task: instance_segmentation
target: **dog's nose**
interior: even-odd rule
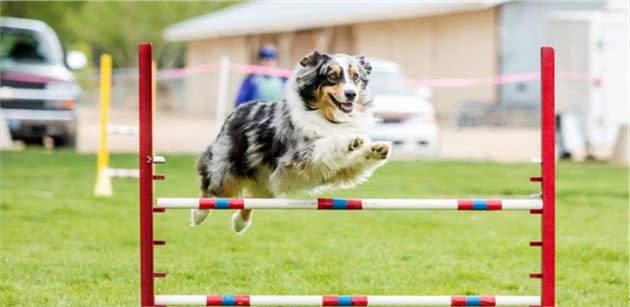
[[[354,100],[354,99],[357,95],[355,91],[351,90],[348,90],[344,92],[345,95],[348,100]]]

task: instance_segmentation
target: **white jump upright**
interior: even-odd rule
[[[117,125],[109,123],[109,117],[112,77],[112,60],[111,56],[107,54],[102,54],[100,61],[100,117],[99,150],[97,156],[97,178],[94,191],[94,196],[109,196],[113,195],[113,189],[111,183],[111,178],[139,178],[139,169],[135,168],[113,168],[109,167],[109,156],[108,137],[115,135],[133,137],[139,137],[139,126]],[[156,63],[152,61],[152,111],[155,115],[156,105],[155,99],[156,87]]]
[[[109,196],[113,195],[113,190],[111,182],[111,178],[139,178],[139,169],[117,168],[111,168],[109,165],[109,155],[108,136],[113,135],[138,136],[140,128],[132,126],[116,125],[109,124],[109,116],[111,95],[112,73],[112,57],[108,54],[103,54],[100,58],[100,98],[99,96],[100,113],[99,149],[97,155],[97,173],[94,191],[94,196]]]
[[[394,306],[398,305],[439,306],[555,306],[555,215],[555,158],[554,71],[554,54],[552,48],[546,47],[541,49],[542,116],[541,141],[541,175],[529,179],[533,182],[541,182],[541,193],[537,198],[523,199],[369,199],[347,198],[290,199],[190,198],[158,198],[154,206],[153,180],[163,180],[165,176],[154,174],[154,164],[166,163],[163,157],[153,155],[153,123],[151,102],[153,93],[151,89],[152,72],[151,68],[152,46],[148,42],[139,45],[139,95],[140,149],[139,153],[140,175],[140,194],[141,306],[192,305],[217,306],[364,306]],[[216,295],[155,295],[154,279],[166,277],[166,273],[154,271],[154,245],[164,245],[166,241],[153,239],[153,214],[164,212],[168,209],[187,209],[191,208],[221,210],[239,209],[300,210],[443,210],[476,211],[526,210],[531,214],[541,215],[541,240],[530,242],[529,246],[541,248],[542,272],[530,274],[530,278],[541,278],[541,294],[527,296],[459,295],[423,296],[418,295],[402,296],[360,295]]]

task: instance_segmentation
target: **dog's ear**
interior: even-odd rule
[[[329,58],[331,57],[326,54],[320,53],[319,51],[315,50],[312,51],[312,52],[307,55],[300,61],[300,65],[303,67],[312,66],[316,66],[320,63]]]
[[[358,62],[368,75],[371,73],[372,67],[370,63],[366,58],[365,56],[361,55],[357,56],[355,56],[355,57]]]

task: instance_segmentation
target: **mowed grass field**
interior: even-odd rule
[[[298,211],[256,211],[252,228],[243,236],[234,235],[229,228],[229,211],[216,212],[200,227],[193,228],[188,225],[188,211],[171,210],[155,217],[156,239],[166,239],[167,245],[156,247],[156,270],[168,272],[167,278],[156,280],[157,294],[313,294],[469,295],[478,294],[535,295],[539,294],[539,281],[527,278],[529,273],[539,271],[539,247],[528,247],[528,241],[540,239],[540,217],[527,212],[387,211],[336,212]],[[137,306],[139,302],[139,238],[137,181],[114,179],[115,197],[98,199],[92,196],[95,176],[95,156],[63,152],[28,151],[1,153],[0,196],[0,306]],[[590,163],[585,164],[559,163],[557,174],[557,306],[628,306],[628,183],[626,168]],[[520,197],[539,191],[538,186],[527,179],[538,174],[538,165],[455,162],[391,162],[377,172],[369,182],[353,190],[331,194],[335,196],[386,198]],[[193,155],[167,155],[167,164],[158,166],[158,172],[166,174],[168,180],[156,183],[156,195],[197,197],[198,188]],[[113,155],[111,165],[118,167],[134,167],[137,163],[136,155]]]

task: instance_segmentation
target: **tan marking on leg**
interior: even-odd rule
[[[349,167],[347,168],[341,169],[332,177],[325,181],[327,182],[325,183],[344,188],[349,188],[363,182],[365,179],[361,176],[364,170],[360,167]]]
[[[341,182],[353,181],[360,174],[360,170],[355,168],[343,168],[345,169],[340,169],[337,173],[334,178],[335,181],[343,181]]]
[[[243,189],[243,198],[271,198],[274,196],[270,192],[265,189],[259,188],[254,188],[251,187]],[[233,216],[233,223],[232,228],[239,234],[246,230],[251,222],[252,217],[253,213],[253,209],[240,209],[237,213],[242,221],[247,224],[243,229],[235,229],[235,220]]]
[[[239,211],[240,215],[243,220],[248,221],[249,221],[252,215],[253,211],[253,209],[242,209],[240,210]]]
[[[241,192],[243,184],[245,180],[241,178],[235,177],[225,177],[223,183],[222,188],[221,195],[216,195],[219,197],[236,197]]]

